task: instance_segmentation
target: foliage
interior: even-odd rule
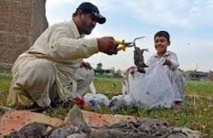
[[[102,75],[103,73],[103,64],[102,63],[98,63],[96,68],[96,72]]]
[[[103,66],[103,64],[102,63],[98,63],[96,69],[98,70],[102,70]]]

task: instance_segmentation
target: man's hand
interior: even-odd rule
[[[98,45],[99,51],[105,53],[109,55],[117,54],[117,46],[115,42],[113,37],[101,37],[103,38],[98,38]]]
[[[82,67],[83,67],[90,70],[93,69],[91,65],[90,64],[90,63],[82,61],[81,65],[79,66]]]

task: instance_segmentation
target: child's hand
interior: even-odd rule
[[[164,65],[166,61],[166,59],[162,57],[162,58],[159,59],[158,64],[159,65]]]
[[[127,72],[131,72],[129,73],[133,74],[137,71],[137,67],[136,66],[132,66],[128,68],[127,71]]]

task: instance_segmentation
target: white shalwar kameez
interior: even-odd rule
[[[33,100],[41,107],[50,106],[51,101],[53,101],[57,96],[61,101],[66,101],[76,96],[82,96],[86,90],[89,83],[92,81],[94,74],[93,70],[87,70],[84,68],[80,68],[83,58],[87,58],[96,53],[98,53],[98,46],[96,38],[92,39],[86,39],[80,35],[74,22],[70,20],[70,22],[56,24],[50,27],[44,31],[42,35],[38,38],[30,49],[19,56],[15,62],[12,68],[12,73],[13,77],[7,101],[9,105],[13,105],[17,103],[20,103],[24,105],[28,105],[33,104]]]
[[[165,70],[166,71],[168,76],[164,76],[169,78],[173,87],[174,95],[174,101],[183,101],[184,97],[185,85],[185,81],[182,72],[178,69],[179,65],[178,58],[177,60],[177,55],[173,52],[168,50],[162,58],[169,59],[172,63],[171,67],[169,67],[165,65],[163,66]],[[152,66],[156,64],[159,64],[159,62],[161,58],[156,54],[154,54],[148,59],[147,64],[148,66]]]

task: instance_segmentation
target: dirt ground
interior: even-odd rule
[[[201,136],[200,132],[191,130],[187,128],[177,128],[170,126],[168,122],[162,121],[157,119],[145,118],[140,118],[135,116],[123,115],[99,114],[92,112],[80,110],[77,106],[74,106],[69,112],[67,116],[63,119],[57,118],[52,118],[39,113],[35,113],[28,111],[20,111],[14,110],[7,112],[1,117],[0,122],[0,137],[13,137],[15,136],[19,138],[36,137],[43,137],[56,138],[60,137],[71,138],[108,138],[119,138],[123,137],[128,138],[163,138],[198,138]]]

